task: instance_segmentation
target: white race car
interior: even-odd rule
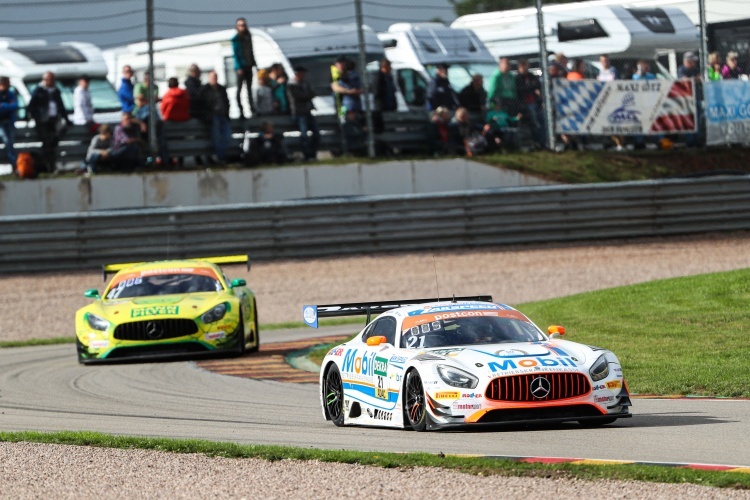
[[[325,418],[338,426],[358,425],[411,428],[417,431],[478,424],[578,421],[587,427],[608,424],[619,418],[631,417],[631,400],[618,358],[608,350],[563,340],[564,328],[551,325],[548,336],[522,313],[508,305],[493,303],[489,296],[455,298],[451,301],[430,299],[310,306],[303,306],[303,318],[308,325],[316,328],[319,317],[367,315],[367,326],[353,339],[331,349],[323,360],[320,373],[321,404]],[[381,312],[378,316],[370,323],[370,314]]]

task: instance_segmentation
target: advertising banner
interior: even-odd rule
[[[556,132],[573,135],[652,135],[670,133],[690,133],[696,131],[695,90],[693,80],[675,81],[653,80],[620,80],[605,82],[590,80],[577,81],[555,80],[553,90],[556,113]]]
[[[709,82],[704,86],[706,102],[706,143],[709,145],[739,143],[750,143],[750,82],[741,80],[722,80]]]

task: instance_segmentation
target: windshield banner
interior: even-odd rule
[[[709,82],[705,85],[706,109],[706,139],[707,145],[742,143],[750,143],[750,82],[741,80],[722,80]]]
[[[607,82],[591,80],[574,81],[554,79],[553,92],[556,114],[555,124],[557,133],[573,135],[654,135],[668,133],[691,133],[696,131],[696,120],[695,87],[692,80],[673,81],[655,80],[618,80]]]

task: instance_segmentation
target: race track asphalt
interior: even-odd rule
[[[367,451],[413,451],[512,456],[537,456],[750,466],[750,401],[722,400],[634,400],[633,419],[618,420],[614,425],[589,430],[574,424],[543,427],[420,433],[372,428],[337,428],[322,418],[317,384],[295,384],[226,376],[203,370],[191,362],[176,362],[87,366],[78,365],[73,344],[61,345],[0,349],[0,431],[43,431],[86,430],[111,434],[203,439],[251,444],[270,444],[333,449],[353,449]],[[286,341],[313,335],[342,334],[342,328],[277,332],[267,335],[265,340]]]

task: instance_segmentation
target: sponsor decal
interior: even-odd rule
[[[453,403],[452,408],[454,410],[477,410],[481,409],[481,404],[477,403]]]
[[[593,400],[597,403],[609,403],[614,402],[614,396],[595,396]]]
[[[317,307],[315,306],[305,305],[307,306],[303,306],[303,319],[306,324],[314,328],[318,328],[318,318]]]
[[[527,352],[519,349],[510,349],[506,350],[499,350],[495,352],[496,355],[504,357],[512,357],[527,356],[528,354]]]
[[[429,351],[430,352],[434,354],[445,356],[455,357],[460,352],[464,351],[464,348],[453,348],[449,349],[441,349]]]
[[[434,319],[437,320],[458,318],[467,317],[490,316],[498,316],[497,312],[479,311],[461,311],[457,312],[453,312],[442,314],[435,314]]]
[[[622,372],[622,369],[620,367],[616,367],[615,369],[614,367],[614,371],[620,373]]]
[[[132,318],[148,316],[165,315],[175,315],[179,314],[179,306],[151,306],[147,307],[133,309],[131,311],[131,316]]]
[[[336,348],[332,348],[329,352],[328,355],[333,356],[340,356],[343,354],[344,350],[344,348],[340,347],[334,347]]]
[[[475,363],[475,366],[480,368],[484,366],[482,363]]]
[[[373,409],[367,408],[367,413],[370,418],[375,420],[392,421],[393,417],[393,414],[394,413],[378,409]]]
[[[407,358],[402,356],[397,356],[395,355],[391,357],[389,361],[392,363],[405,363],[407,360]]]
[[[619,389],[621,386],[621,382],[618,380],[614,380],[616,381],[611,381],[606,383],[607,390],[608,389]]]
[[[94,340],[89,343],[89,347],[93,349],[103,349],[109,347],[109,341],[107,340]]]
[[[477,303],[475,304],[455,304],[439,306],[428,306],[423,309],[410,312],[408,316],[416,316],[429,313],[449,312],[453,311],[474,310],[503,309],[499,304]]]
[[[461,397],[461,393],[457,391],[440,391],[434,393],[434,399],[438,400],[449,399],[458,399]]]
[[[226,338],[226,333],[223,331],[217,331],[215,332],[211,332],[204,335],[205,340],[209,341],[213,341]]]
[[[373,363],[373,372],[377,380],[377,385],[375,391],[375,396],[380,399],[388,400],[389,398],[388,391],[389,393],[389,387],[387,381],[387,373],[388,359],[376,356]]]
[[[568,367],[575,368],[576,366],[575,362],[570,357],[560,357],[553,359],[548,358],[532,359],[506,359],[499,362],[490,362],[487,367],[493,372],[522,369],[527,368],[541,369],[541,367]]]
[[[480,399],[484,396],[480,393],[462,393],[461,396],[462,399]]]

